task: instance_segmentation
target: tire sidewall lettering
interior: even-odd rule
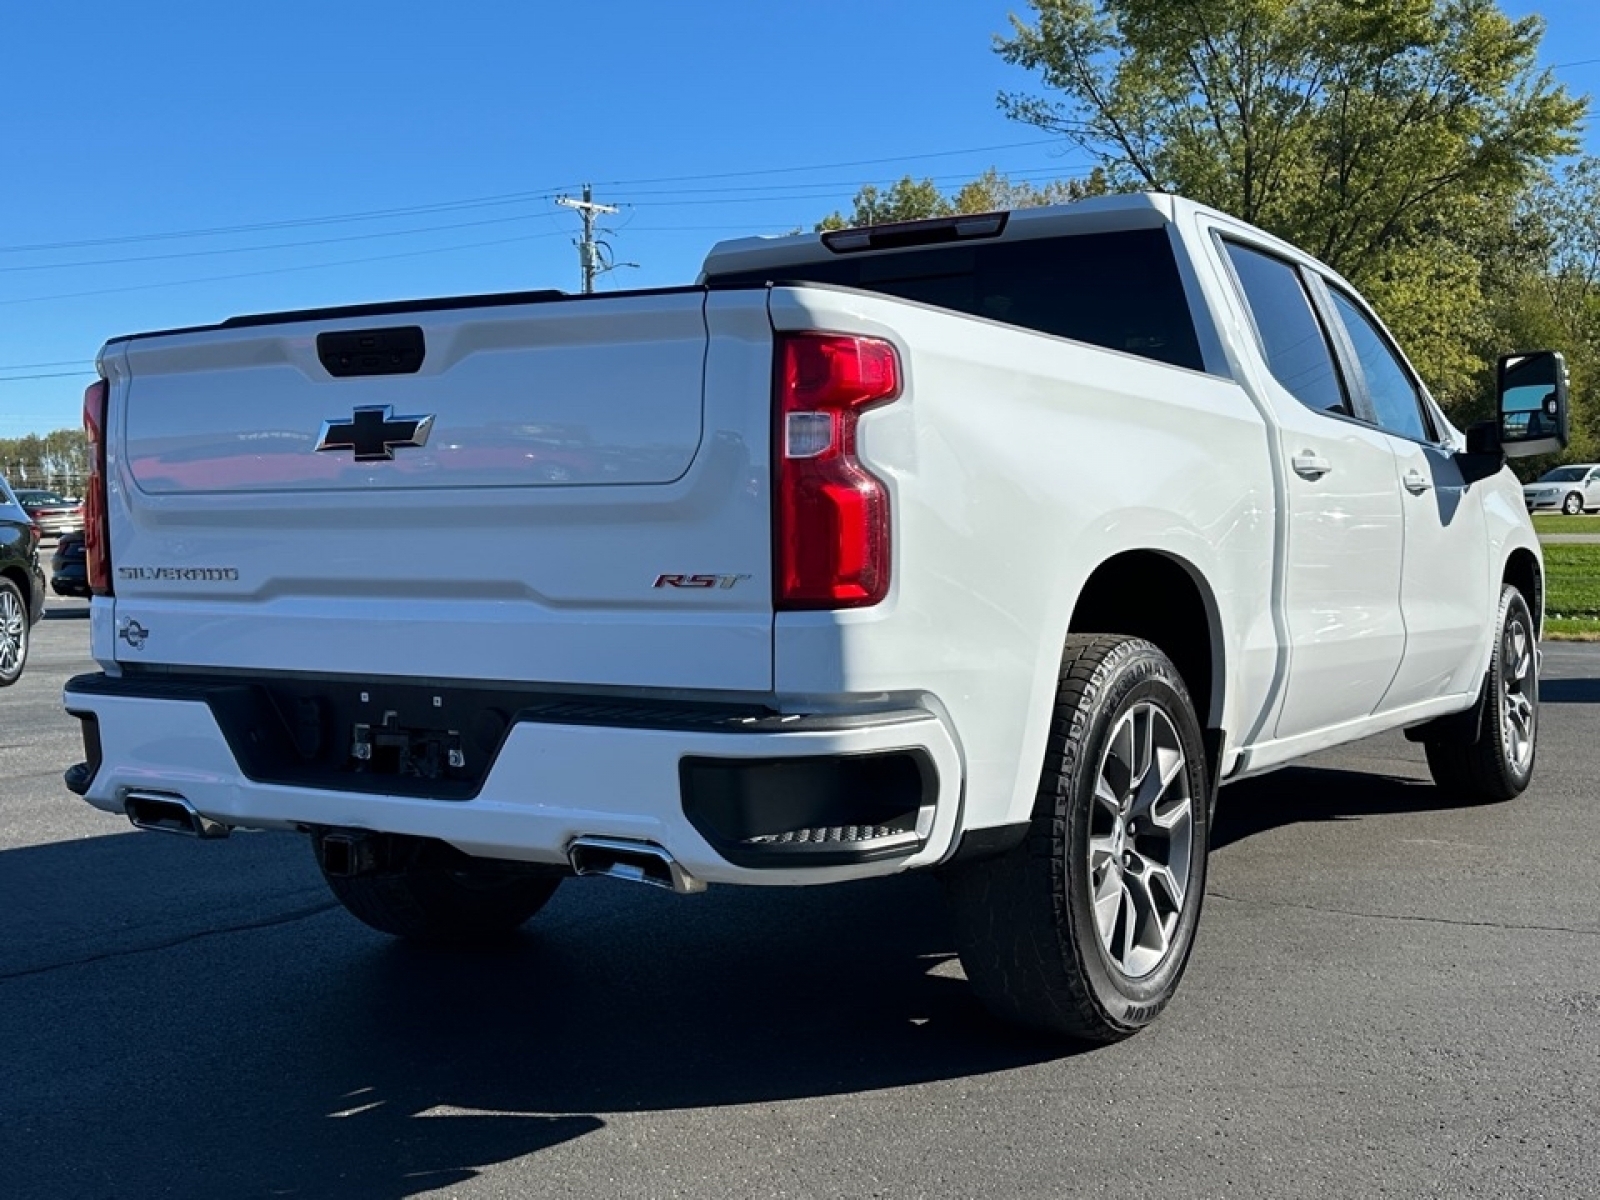
[[[1105,663],[1075,716],[1074,727],[1091,723],[1097,706],[1104,713],[1090,737],[1084,739],[1068,797],[1063,866],[1068,874],[1065,918],[1082,950],[1085,973],[1096,1000],[1111,1021],[1130,1028],[1146,1025],[1164,1009],[1186,964],[1198,921],[1203,897],[1209,836],[1204,752],[1193,710],[1181,681],[1164,660],[1142,654],[1138,643],[1130,643],[1126,654]],[[1182,741],[1190,783],[1194,843],[1186,885],[1186,899],[1168,956],[1153,973],[1132,980],[1113,964],[1101,944],[1091,905],[1088,878],[1088,839],[1095,787],[1110,735],[1124,714],[1141,701],[1155,702],[1166,713]]]

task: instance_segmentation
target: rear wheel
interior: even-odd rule
[[[1520,591],[1510,585],[1504,586],[1498,612],[1496,645],[1482,688],[1481,714],[1474,740],[1434,740],[1424,743],[1430,771],[1438,787],[1461,799],[1478,802],[1507,800],[1523,792],[1531,780],[1535,755],[1538,720],[1538,652],[1531,613]]]
[[[508,937],[543,907],[558,887],[561,875],[524,864],[472,858],[445,844],[427,839],[375,835],[375,862],[360,874],[330,874],[322,835],[312,835],[313,846],[319,867],[333,894],[350,913],[376,930],[409,940],[437,944],[480,944]]]
[[[27,659],[30,638],[29,611],[21,593],[14,583],[7,579],[0,579],[0,687],[9,686],[20,678]]]
[[[1562,511],[1567,515],[1580,515],[1584,510],[1583,498],[1578,492],[1568,493],[1563,502]]]
[[[948,879],[957,943],[972,988],[991,1011],[1008,1020],[1085,1041],[1108,1042],[1131,1034],[1154,1020],[1172,997],[1189,958],[1201,907],[1209,836],[1208,783],[1200,730],[1183,682],[1169,659],[1150,642],[1123,636],[1069,637],[1029,836],[1003,856],[953,868]]]

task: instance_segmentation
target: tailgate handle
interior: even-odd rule
[[[416,373],[422,366],[426,351],[423,330],[417,326],[320,333],[317,338],[317,348],[320,361],[329,374],[337,378]]]

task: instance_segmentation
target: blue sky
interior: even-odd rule
[[[720,238],[805,227],[848,202],[862,182],[890,183],[907,173],[955,186],[993,165],[1020,181],[1067,177],[1086,170],[1083,155],[999,115],[995,93],[1033,85],[992,53],[992,38],[1023,5],[977,0],[718,0],[413,4],[279,0],[267,5],[85,2],[10,4],[0,22],[0,437],[74,426],[97,348],[110,336],[261,311],[459,293],[579,286],[576,215],[553,202],[592,181],[597,199],[622,206],[603,222],[621,267],[603,287],[663,286],[691,280],[707,247]],[[1591,0],[1502,5],[1514,15],[1540,11],[1549,25],[1543,58],[1576,93],[1600,93],[1600,27]]]

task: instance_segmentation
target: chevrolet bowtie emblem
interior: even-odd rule
[[[332,420],[324,422],[315,451],[352,450],[356,462],[393,460],[395,447],[420,447],[425,445],[434,419],[433,415],[395,417],[391,406],[357,406],[350,421]]]

